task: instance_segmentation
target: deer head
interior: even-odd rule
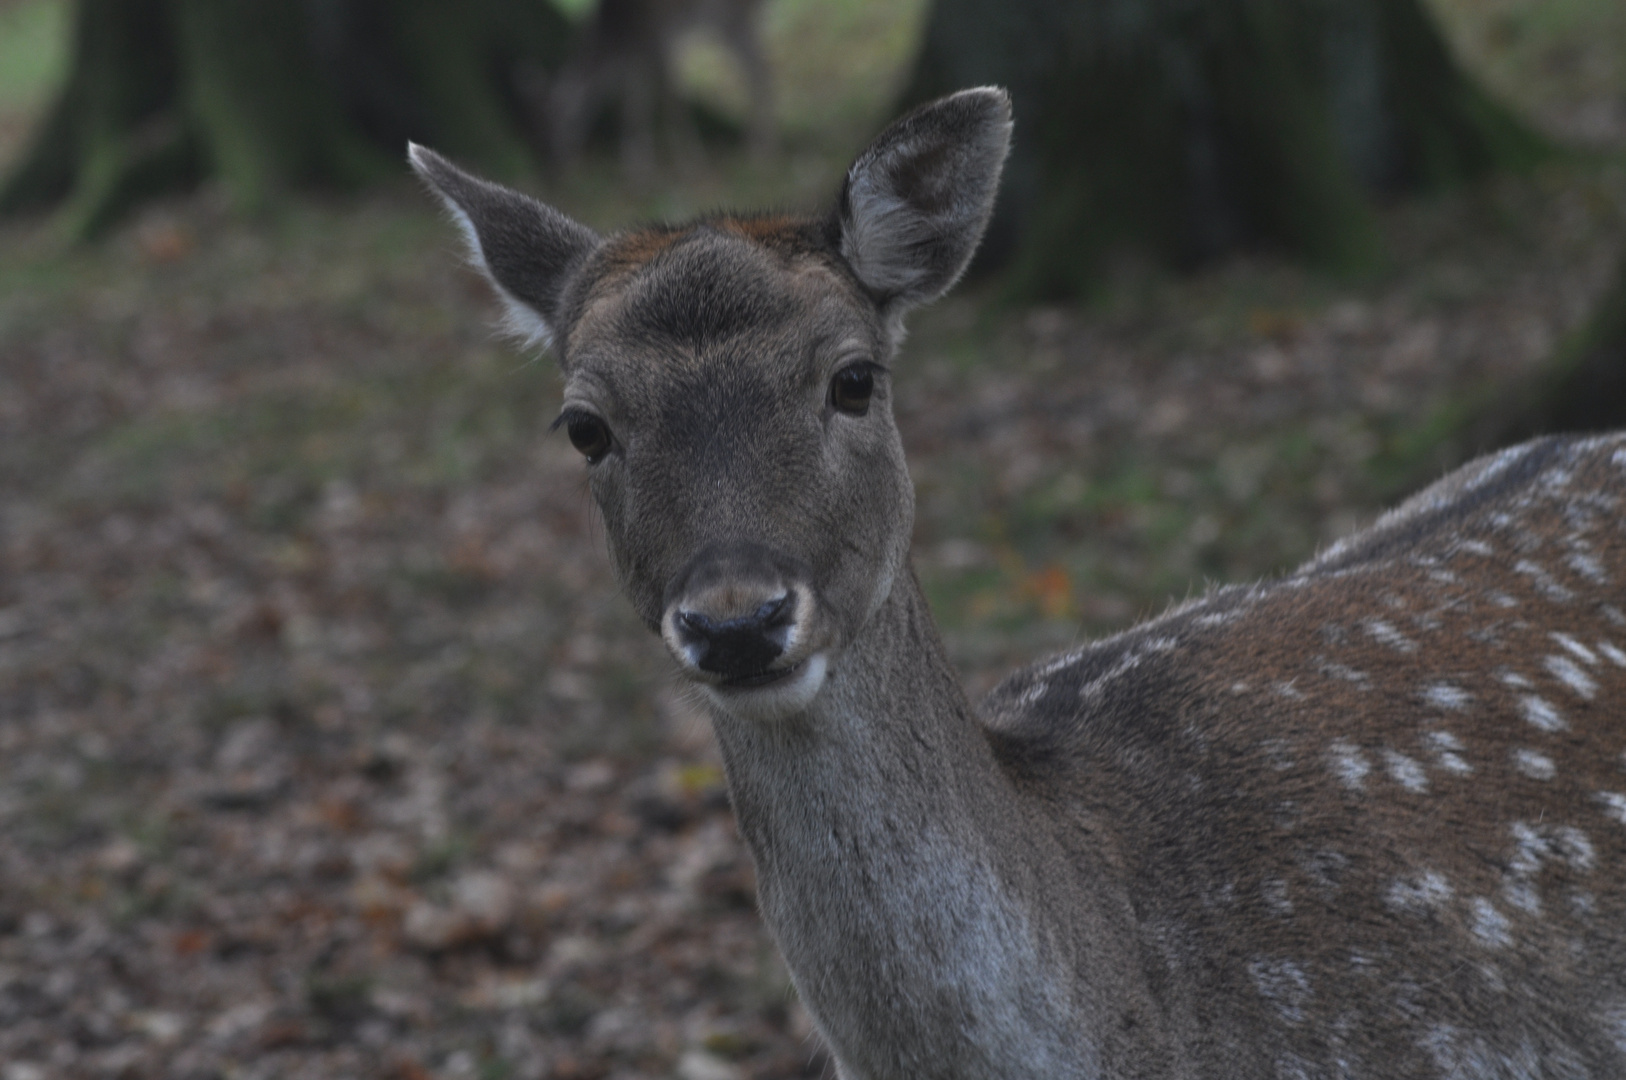
[[[891,407],[890,369],[907,310],[944,294],[964,271],[989,217],[1012,126],[1005,92],[977,88],[934,102],[893,124],[850,166],[836,206],[819,218],[713,216],[681,226],[651,226],[603,237],[547,205],[471,176],[422,146],[410,148],[412,164],[446,204],[466,236],[472,259],[496,287],[516,333],[552,345],[565,380],[563,409],[556,422],[584,456],[618,576],[638,613],[663,639],[682,670],[730,714],[770,719],[805,709],[906,566],[914,500]]]

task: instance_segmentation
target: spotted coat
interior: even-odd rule
[[[1040,788],[1064,770],[1086,798],[1076,842],[1110,846],[1124,868],[1148,966],[1189,1016],[1188,1033],[1209,1075],[1296,1078],[1602,1078],[1626,1075],[1626,436],[1537,441],[1473,463],[1279,582],[1221,589],[1141,628],[1012,675],[984,704],[997,754],[1020,782]]]

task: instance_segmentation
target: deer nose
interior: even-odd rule
[[[698,610],[680,609],[673,619],[675,635],[696,667],[730,681],[742,681],[769,674],[772,663],[784,652],[790,628],[795,620],[796,598],[794,592],[787,591],[760,604],[754,611],[742,616],[720,619]]]

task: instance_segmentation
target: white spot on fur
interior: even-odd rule
[[[1317,666],[1317,670],[1326,676],[1348,682],[1363,690],[1371,688],[1371,679],[1367,674],[1343,664],[1322,660]]]
[[[1289,1024],[1300,1024],[1306,1017],[1306,1008],[1313,995],[1313,990],[1309,977],[1299,965],[1287,959],[1268,960],[1256,959],[1249,964],[1249,970],[1261,995],[1275,1006],[1280,1015]]]
[[[1598,640],[1597,649],[1614,664],[1619,667],[1626,668],[1626,652],[1607,640]]]
[[[1512,944],[1511,924],[1507,917],[1501,914],[1489,900],[1484,898],[1475,898],[1472,904],[1472,924],[1470,928],[1475,938],[1488,948],[1504,948]]]
[[[1075,665],[1081,661],[1083,654],[1081,650],[1063,655],[1053,659],[1047,663],[1035,673],[1036,678],[1044,679]]]
[[[1048,683],[1041,681],[1037,681],[1020,695],[1016,704],[1017,709],[1026,710],[1034,706],[1045,694],[1048,690]]]
[[[1319,893],[1326,899],[1336,895],[1342,887],[1342,880],[1350,861],[1344,853],[1328,848],[1310,852],[1301,852],[1296,861],[1300,869],[1311,881]]]
[[[1594,848],[1585,832],[1573,826],[1562,826],[1554,829],[1555,843],[1565,859],[1574,870],[1581,872],[1590,872],[1595,866],[1596,857]]]
[[[1137,652],[1125,655],[1109,670],[1097,678],[1081,687],[1079,695],[1081,700],[1088,701],[1100,695],[1112,682],[1141,664],[1141,655]]]
[[[1483,557],[1488,557],[1495,554],[1495,549],[1489,544],[1479,539],[1468,539],[1460,542],[1458,546],[1460,550]]]
[[[1205,889],[1202,899],[1205,907],[1211,909],[1231,907],[1235,899],[1236,887],[1234,881],[1226,881],[1216,889]]]
[[[1409,639],[1390,623],[1381,619],[1368,620],[1365,626],[1367,633],[1376,640],[1403,653],[1413,653],[1417,647],[1416,643]]]
[[[1268,879],[1261,885],[1261,894],[1267,907],[1275,914],[1279,916],[1287,916],[1293,912],[1293,905],[1288,892],[1288,883],[1282,879]]]
[[[1568,727],[1567,723],[1559,712],[1549,703],[1536,695],[1526,695],[1521,700],[1521,708],[1524,718],[1531,724],[1544,732],[1553,733],[1564,730]]]
[[[1415,760],[1387,747],[1383,752],[1386,767],[1392,779],[1406,789],[1415,793],[1422,793],[1428,791],[1428,780],[1423,766]]]
[[[1462,492],[1470,492],[1484,485],[1521,460],[1530,452],[1531,443],[1522,443],[1498,452],[1462,485]]]
[[[1549,636],[1578,659],[1589,665],[1595,666],[1598,662],[1598,657],[1592,650],[1569,635],[1561,632],[1551,632]]]
[[[1385,902],[1391,909],[1411,913],[1420,913],[1441,908],[1452,898],[1453,890],[1445,876],[1437,871],[1428,870],[1411,879],[1396,878],[1385,893]]]
[[[1568,602],[1574,599],[1574,593],[1556,581],[1546,568],[1528,559],[1521,559],[1514,565],[1514,570],[1531,578],[1534,585],[1547,598],[1556,602]]]
[[[1590,553],[1584,552],[1573,552],[1567,560],[1568,565],[1580,575],[1595,584],[1607,584],[1609,579],[1598,559]]]
[[[1542,781],[1551,780],[1557,771],[1551,758],[1534,750],[1520,748],[1513,751],[1513,762],[1516,770],[1527,777]]]
[[[1470,775],[1474,768],[1459,754],[1463,747],[1461,740],[1447,731],[1434,731],[1425,735],[1425,741],[1434,752],[1437,763],[1441,768],[1458,775]]]
[[[1517,689],[1531,689],[1534,685],[1528,678],[1514,671],[1503,669],[1498,674],[1498,679],[1508,686]]]
[[[1599,802],[1603,804],[1604,812],[1610,817],[1621,823],[1626,825],[1626,794],[1614,792],[1600,791],[1595,794]]]
[[[1551,846],[1536,828],[1523,821],[1516,821],[1509,828],[1514,838],[1515,848],[1513,857],[1509,865],[1509,872],[1517,876],[1530,876],[1540,871],[1543,862],[1551,853]]]
[[[1465,711],[1472,700],[1472,694],[1448,682],[1442,681],[1430,684],[1424,689],[1423,696],[1426,703],[1437,708],[1452,711]]]
[[[1337,740],[1328,746],[1328,756],[1330,767],[1334,773],[1345,786],[1354,791],[1364,790],[1364,779],[1371,772],[1371,767],[1362,751],[1354,745],[1343,740]]]
[[[1590,700],[1596,695],[1597,685],[1594,679],[1569,657],[1554,654],[1544,658],[1543,663],[1548,672],[1561,681],[1571,690],[1583,698]]]
[[[1273,687],[1274,692],[1280,696],[1292,700],[1301,700],[1306,696],[1294,686],[1295,680],[1278,681]]]
[[[1515,878],[1504,883],[1503,896],[1509,905],[1532,916],[1539,916],[1541,912],[1541,902],[1539,893],[1534,884],[1524,879]]]

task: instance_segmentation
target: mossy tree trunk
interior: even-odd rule
[[[0,186],[0,214],[60,205],[63,228],[74,237],[94,235],[139,198],[214,176],[239,207],[261,207],[275,191],[297,186],[351,187],[391,172],[408,138],[426,142],[503,177],[516,177],[533,167],[528,118],[520,106],[520,81],[559,66],[569,48],[569,25],[544,0],[144,0],[77,0],[70,75],[21,160]]]
[[[984,265],[1008,264],[1017,295],[1039,298],[1075,295],[1092,283],[1109,253],[1124,247],[1146,250],[1165,266],[1184,267],[1240,247],[1274,246],[1336,271],[1359,271],[1380,255],[1370,207],[1375,195],[1447,185],[1498,168],[1528,164],[1544,153],[1544,143],[1461,74],[1418,0],[935,0],[906,99],[914,103],[965,86],[999,82],[1013,91],[1018,127],[1004,196],[985,249]]]

